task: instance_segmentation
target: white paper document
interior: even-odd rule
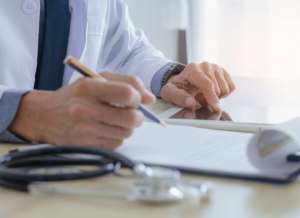
[[[285,179],[291,174],[291,170],[285,171],[277,171],[273,169],[261,170],[253,165],[250,161],[247,147],[254,134],[246,133],[213,130],[184,126],[169,125],[165,128],[153,123],[145,123],[140,128],[136,129],[134,135],[125,141],[123,145],[116,149],[117,152],[133,160],[148,164],[176,167],[180,169],[184,169],[196,172],[242,176],[281,179]]]
[[[200,173],[209,175],[224,176],[274,182],[284,183],[291,182],[297,176],[300,171],[300,162],[290,162],[286,159],[291,153],[297,157],[300,152],[300,118],[281,124],[269,127],[255,134],[217,130],[206,129],[186,126],[170,125],[163,127],[157,124],[153,123],[144,122],[142,126],[136,129],[134,134],[128,139],[124,141],[123,145],[115,150],[117,153],[121,154],[134,161],[152,165],[158,165],[170,167],[175,167],[181,170],[193,173]],[[20,147],[20,151],[24,150],[39,149],[52,145],[36,145],[27,147]],[[80,158],[95,158],[94,156],[88,155],[80,156]]]

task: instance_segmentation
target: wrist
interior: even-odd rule
[[[53,93],[48,91],[34,91],[24,95],[21,100],[19,106],[17,113],[13,121],[8,128],[8,130],[22,137],[27,140],[35,142],[42,142],[42,133],[44,128],[44,124],[41,119],[41,114],[44,110],[47,104],[47,98]]]
[[[178,78],[178,75],[173,75],[168,79],[167,83],[170,83],[176,79],[177,76]]]
[[[161,89],[169,82],[171,78],[173,78],[178,75],[184,70],[186,66],[182,64],[177,63],[173,63],[173,64],[165,74],[163,78],[162,77],[161,85]]]

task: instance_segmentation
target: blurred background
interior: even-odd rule
[[[265,77],[271,78],[289,77],[300,78],[300,0],[124,0],[128,5],[131,18],[136,27],[143,29],[150,42],[158,49],[162,51],[166,57],[176,61],[184,61],[183,55],[185,48],[183,45],[186,36],[187,50],[187,62],[195,62],[199,63],[205,61],[216,63],[223,67],[231,74],[236,76]]]

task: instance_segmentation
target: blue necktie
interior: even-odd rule
[[[36,74],[36,79],[34,88],[42,90],[56,90],[62,86],[64,69],[63,61],[66,56],[67,50],[68,41],[70,29],[70,25],[71,15],[69,11],[69,0],[41,0],[41,12],[43,12],[43,5],[45,14],[41,13],[40,27],[39,38],[38,62]]]

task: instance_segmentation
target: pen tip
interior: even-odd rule
[[[166,123],[163,121],[162,120],[159,124],[165,127],[166,127]]]

